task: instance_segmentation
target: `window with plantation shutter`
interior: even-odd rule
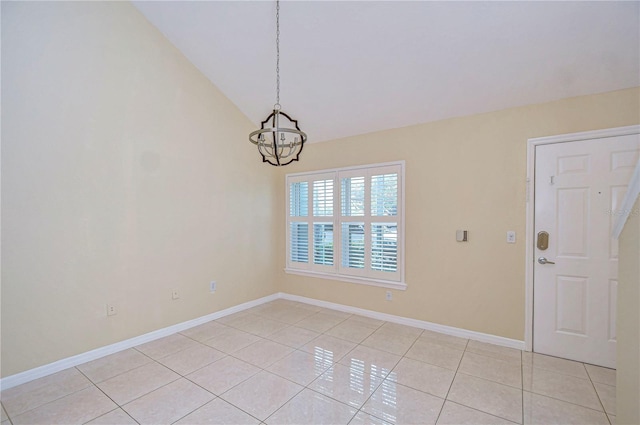
[[[404,260],[403,253],[404,239],[403,186],[404,162],[396,162],[305,173],[291,174],[286,176],[287,190],[287,272],[401,289],[407,288],[404,279]]]

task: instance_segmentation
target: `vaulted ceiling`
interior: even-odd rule
[[[358,134],[576,96],[640,86],[640,2],[550,2],[308,1],[283,1],[281,5],[281,103],[284,111],[298,119],[311,142],[329,140]],[[269,114],[275,101],[275,1],[137,1],[133,4],[256,125]]]

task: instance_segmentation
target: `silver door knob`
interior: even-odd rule
[[[538,261],[539,264],[554,264],[556,263],[548,260],[544,257],[539,257],[537,261]]]

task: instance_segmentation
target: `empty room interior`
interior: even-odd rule
[[[36,424],[640,424],[640,1],[581,2],[275,1],[1,1],[1,202],[0,379],[1,425]]]

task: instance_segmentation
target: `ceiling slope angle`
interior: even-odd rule
[[[283,109],[294,114],[309,136],[309,142],[325,141],[359,134],[577,96],[640,86],[640,2],[536,2],[318,1],[282,1],[281,6],[281,102]],[[214,84],[257,126],[275,102],[275,1],[137,1],[133,4]]]

